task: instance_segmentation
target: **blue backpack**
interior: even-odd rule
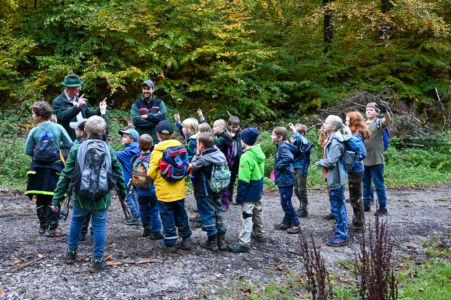
[[[40,136],[33,153],[33,161],[41,163],[51,163],[56,161],[60,158],[60,154],[55,141],[53,133],[50,130],[46,129],[40,134]]]
[[[343,163],[346,171],[351,171],[356,162],[365,159],[367,155],[365,147],[363,142],[357,137],[351,134],[352,135],[343,135],[344,141],[345,150],[343,156]]]
[[[183,180],[187,173],[189,165],[189,160],[187,151],[186,146],[170,147],[163,151],[163,155],[160,164],[160,173],[164,179],[171,182],[175,182]]]
[[[304,137],[299,138],[301,139],[295,139],[295,142],[294,140],[293,145],[297,147],[297,151],[294,155],[294,159],[297,160],[302,159],[304,158],[306,154],[310,152],[313,146],[313,144]]]
[[[390,143],[390,132],[388,127],[387,127],[384,132],[383,138],[384,150],[385,152],[388,148]],[[376,118],[376,123],[378,127],[381,127],[381,120],[378,118]]]

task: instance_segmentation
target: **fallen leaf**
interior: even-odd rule
[[[13,290],[17,290],[17,287],[16,286],[12,286],[11,289]]]
[[[210,273],[210,275],[213,275],[215,273],[215,269],[212,269]]]
[[[263,285],[261,287],[260,285],[260,289],[263,291],[266,291],[266,287],[267,286]]]
[[[43,254],[39,253],[38,252],[38,257],[41,258],[45,257],[44,256]]]
[[[6,296],[6,292],[4,290],[0,289],[0,297],[5,297]]]

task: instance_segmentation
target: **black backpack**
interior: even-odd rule
[[[112,170],[112,166],[110,150],[104,141],[95,139],[91,139],[83,142],[80,146],[78,152],[74,171],[71,175],[71,185],[76,192],[82,197],[92,202],[94,202],[109,193],[116,184],[119,175]]]
[[[55,141],[53,133],[49,129],[45,129],[40,135],[40,136],[33,153],[33,161],[40,163],[51,163],[56,161],[60,159],[60,154]]]

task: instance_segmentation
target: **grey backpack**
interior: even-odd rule
[[[71,175],[71,185],[76,192],[82,197],[90,202],[94,202],[109,193],[116,183],[118,178],[118,174],[114,173],[112,169],[112,164],[110,151],[107,145],[103,140],[91,139],[83,142],[79,148],[74,172]]]

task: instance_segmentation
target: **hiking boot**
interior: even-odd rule
[[[60,228],[54,228],[56,229],[49,230],[46,235],[48,237],[60,237],[62,234],[62,232]]]
[[[265,242],[265,238],[264,236],[260,236],[256,235],[253,231],[251,234],[251,238],[255,240],[255,241],[259,243],[263,243]]]
[[[349,227],[349,231],[358,233],[362,233],[365,232],[365,227],[362,223],[362,225],[358,225],[352,224]]]
[[[290,229],[290,225],[289,224],[279,223],[280,224],[275,224],[274,226],[274,230],[284,230],[284,231],[288,229],[289,227]]]
[[[323,219],[328,220],[333,220],[334,218],[332,214],[333,213],[330,213],[328,214],[324,216],[323,215]]]
[[[364,211],[367,212],[371,211],[371,205],[369,204],[364,204]]]
[[[168,252],[173,253],[177,251],[176,245],[168,245],[162,241],[160,245]]]
[[[236,244],[234,245],[229,245],[227,246],[227,250],[234,253],[242,253],[249,252],[250,248],[247,246],[245,246],[240,244]]]
[[[386,216],[388,213],[387,209],[385,208],[379,208],[374,214],[374,216]]]
[[[125,224],[131,226],[140,226],[141,224],[140,220],[138,219],[140,218],[131,218],[133,219],[129,219],[125,221]]]
[[[152,232],[150,234],[150,239],[153,240],[160,240],[164,238],[162,234],[159,232],[156,233]]]
[[[347,241],[348,240],[335,237],[336,238],[329,239],[326,243],[327,246],[336,247],[346,246],[347,245]]]
[[[76,251],[72,251],[68,249],[67,250],[65,256],[65,262],[68,264],[72,264],[76,263],[76,256],[77,252]]]
[[[223,251],[228,249],[227,248],[227,247],[225,239],[225,234],[218,234],[217,243],[219,250]]]
[[[307,210],[303,209],[299,209],[296,213],[298,217],[303,218],[304,218],[308,217],[308,213]]]
[[[200,247],[214,251],[218,251],[219,249],[217,239],[218,241],[217,236],[212,236],[214,237],[208,237],[207,241],[206,241],[200,245],[202,246]]]
[[[191,239],[190,237],[183,237],[181,245],[181,248],[184,250],[191,250],[192,246]]]
[[[40,226],[39,229],[39,233],[40,235],[44,235],[46,231],[46,226]]]
[[[150,236],[151,232],[150,233],[150,229],[146,228],[144,228],[142,235],[142,237],[146,237]]]
[[[299,227],[297,226],[291,226],[287,229],[287,233],[291,234],[295,234],[299,233]]]
[[[92,265],[92,271],[97,272],[105,270],[107,267],[105,259],[103,257],[100,259],[94,259],[94,261]]]

